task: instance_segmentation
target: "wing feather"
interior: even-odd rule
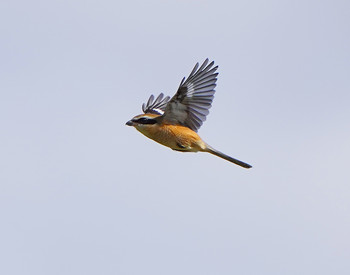
[[[163,115],[164,112],[167,104],[170,99],[170,97],[168,96],[164,97],[164,95],[162,92],[154,101],[154,95],[152,94],[148,100],[146,104],[145,103],[142,105],[142,109],[144,113],[151,113],[156,114]]]
[[[198,130],[206,119],[214,97],[215,90],[218,73],[216,73],[218,66],[213,67],[214,62],[209,63],[207,58],[200,67],[197,62],[187,79],[183,78],[177,91],[177,92],[165,106],[163,117],[163,121],[170,124],[179,124],[190,128],[195,131]]]

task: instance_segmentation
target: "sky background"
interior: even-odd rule
[[[350,2],[345,0],[255,1],[6,1],[0,2],[0,273],[8,275],[109,274],[224,274],[291,274],[350,274],[350,173]],[[202,138],[215,148],[253,165],[253,169],[247,170],[211,155],[174,152],[144,137],[133,128],[125,126],[125,122],[141,111],[141,106],[152,93],[174,94],[182,78],[188,75],[196,62],[202,62],[207,57],[220,66],[215,98],[207,120],[199,131]]]

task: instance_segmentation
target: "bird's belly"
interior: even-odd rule
[[[142,127],[136,129],[149,138],[159,143],[172,149],[183,151],[195,152],[199,151],[205,147],[205,144],[198,135],[197,133],[188,128],[183,126],[173,125],[161,125],[163,126]]]

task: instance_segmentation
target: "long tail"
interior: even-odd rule
[[[252,166],[246,163],[231,157],[221,152],[216,150],[208,145],[204,151],[212,154],[224,159],[242,167],[247,168],[251,168]]]

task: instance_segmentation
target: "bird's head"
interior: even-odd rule
[[[142,127],[148,125],[152,125],[157,123],[158,121],[158,119],[157,118],[161,116],[156,114],[146,113],[148,114],[141,114],[134,117],[130,120],[126,122],[126,125],[130,126],[134,126],[135,128]]]

